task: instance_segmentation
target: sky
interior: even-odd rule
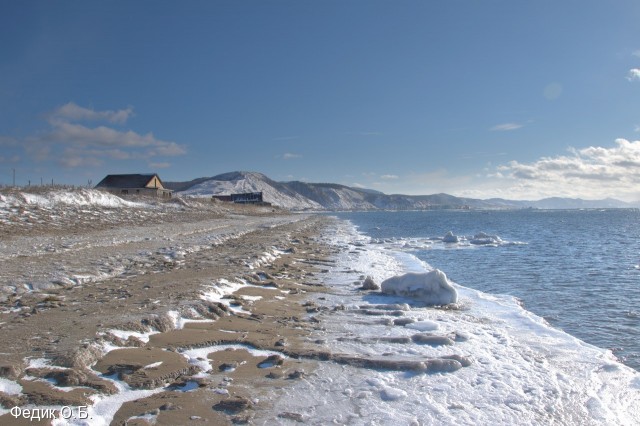
[[[477,198],[537,199],[554,196],[640,201],[640,3],[636,1],[554,0],[416,1],[347,0],[111,1],[0,1],[0,185],[26,185],[52,182],[79,185],[97,184],[106,174],[157,172],[164,181],[183,181],[238,170],[261,172],[278,181],[330,182],[379,190],[391,194],[430,194],[442,192]]]

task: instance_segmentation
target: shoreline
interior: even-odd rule
[[[18,295],[22,308],[0,314],[5,350],[0,359],[0,402],[7,408],[58,409],[62,406],[86,407],[73,414],[93,416],[89,423],[78,418],[70,424],[252,424],[340,423],[473,424],[492,422],[503,424],[526,421],[536,424],[584,419],[586,424],[632,424],[640,415],[633,407],[640,399],[640,378],[598,349],[574,344],[575,338],[550,328],[511,299],[457,286],[462,298],[457,308],[427,307],[410,299],[382,294],[362,287],[367,274],[377,283],[391,276],[426,269],[419,259],[373,244],[350,223],[322,215],[240,215],[236,212],[220,218],[201,218],[190,223],[176,222],[158,231],[155,226],[131,229],[132,234],[145,233],[143,241],[123,240],[113,246],[82,247],[33,255],[51,266],[62,259],[93,263],[100,251],[120,253],[122,262],[133,262],[120,275],[96,281],[79,282],[57,290]],[[13,419],[6,408],[0,419],[3,424],[35,424],[26,419]],[[139,263],[136,252],[146,246],[147,263]],[[56,419],[54,426],[70,423]]]

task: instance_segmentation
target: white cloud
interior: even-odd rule
[[[568,196],[588,198],[596,198],[617,197],[629,199],[637,196],[640,183],[640,141],[631,142],[625,139],[616,139],[616,146],[610,148],[600,147],[589,147],[582,149],[569,148],[569,155],[545,157],[530,163],[521,163],[516,160],[497,167],[495,172],[486,177],[506,181],[512,195],[516,192],[521,192],[517,198],[536,198],[551,196]]]
[[[357,182],[355,182],[350,185],[351,186],[355,188],[367,189],[366,188],[366,186]]]
[[[105,121],[116,124],[124,124],[133,114],[133,108],[131,107],[121,110],[113,111],[109,110],[105,111],[96,111],[92,109],[81,107],[71,101],[48,114],[49,121],[101,121]]]
[[[503,123],[505,124],[500,124],[493,127],[489,129],[492,131],[510,131],[519,129],[523,127],[523,125],[522,124],[514,123]]]
[[[286,160],[298,158],[302,157],[302,155],[293,153],[284,153],[282,156],[283,159]]]
[[[95,167],[103,164],[103,159],[123,160],[138,159],[147,160],[154,157],[164,157],[182,155],[186,153],[186,146],[156,138],[152,133],[140,134],[131,130],[121,130],[103,125],[91,128],[77,121],[105,121],[116,124],[124,124],[133,113],[132,107],[116,111],[98,111],[82,107],[71,102],[46,115],[50,128],[45,132],[26,138],[23,145],[27,154],[35,161],[45,161],[56,159],[61,166],[70,168],[83,167]]]
[[[632,82],[635,81],[640,81],[640,68],[632,68],[634,69],[630,69],[627,75],[627,80]]]
[[[395,180],[399,179],[399,176],[391,174],[384,174],[386,175],[381,175],[380,178],[384,180]]]
[[[636,57],[640,57],[640,50],[637,50],[633,52],[632,51],[632,55]]]

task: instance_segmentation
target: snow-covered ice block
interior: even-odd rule
[[[442,238],[443,242],[448,243],[458,243],[459,241],[459,237],[455,235],[454,235],[452,231],[450,231]]]
[[[392,277],[382,282],[381,289],[383,293],[403,296],[418,300],[429,305],[445,305],[457,302],[458,295],[456,290],[449,282],[444,272],[436,269],[426,273],[409,273],[402,275]]]

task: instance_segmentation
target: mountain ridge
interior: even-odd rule
[[[550,197],[535,201],[492,198],[486,200],[453,196],[445,193],[421,195],[386,194],[379,191],[363,188],[357,188],[335,183],[313,183],[298,181],[278,182],[259,172],[241,171],[232,171],[209,177],[204,177],[182,182],[164,182],[166,187],[186,196],[205,197],[234,193],[251,192],[262,192],[264,200],[280,207],[293,210],[321,210],[328,211],[351,210],[421,210],[444,209],[521,209],[525,208],[544,209],[617,208],[637,208],[638,205],[610,198],[599,200],[587,200],[576,198]]]

